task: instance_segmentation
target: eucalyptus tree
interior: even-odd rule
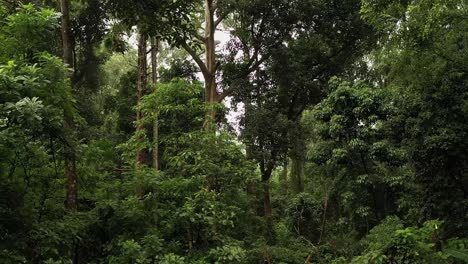
[[[284,1],[243,1],[221,0],[205,0],[196,2],[197,12],[192,13],[192,24],[195,30],[190,32],[190,38],[186,39],[180,39],[174,43],[185,49],[190,55],[198,66],[203,76],[205,84],[205,101],[212,104],[221,102],[227,97],[232,95],[236,90],[230,85],[226,85],[224,70],[228,68],[231,63],[222,58],[222,56],[217,50],[217,42],[214,35],[220,31],[228,31],[232,37],[230,46],[232,47],[232,41],[236,42],[235,36],[237,31],[242,31],[245,33],[248,28],[247,19],[253,26],[256,22],[263,21],[269,23],[276,20],[282,15],[287,16],[284,12],[290,4]],[[245,77],[256,69],[269,57],[265,56],[262,60],[258,61],[261,45],[257,45],[257,50],[253,51],[244,52],[243,58],[246,60],[245,69],[238,69],[242,71],[237,73],[237,80]],[[273,25],[269,24],[271,31],[262,32],[265,28],[264,25],[256,26],[256,30],[255,34],[263,35],[273,32]],[[281,31],[273,36],[269,36],[270,40],[276,37],[276,42],[280,42],[283,39],[278,36],[284,33],[284,30],[275,29]],[[217,115],[214,110],[208,114],[213,118]],[[199,49],[204,53],[204,59],[199,53]],[[266,42],[259,37],[256,41]],[[261,11],[267,11],[263,15]],[[232,75],[228,78],[232,79]]]
[[[217,73],[219,69],[219,64],[216,57],[216,48],[215,35],[218,28],[228,13],[228,11],[223,9],[224,0],[205,0],[195,2],[197,8],[196,12],[192,14],[193,18],[192,21],[195,30],[190,39],[179,39],[176,43],[186,50],[197,64],[203,76],[205,83],[205,101],[209,103],[216,103],[222,101],[222,99],[218,93],[217,88]],[[204,61],[198,53],[199,46],[203,46],[205,55]],[[215,112],[211,111],[210,115],[214,119]],[[201,24],[203,22],[202,34],[200,31]]]

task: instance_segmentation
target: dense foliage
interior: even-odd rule
[[[0,263],[159,263],[163,264],[248,263],[357,263],[412,263],[468,263],[468,10],[463,0],[286,0],[109,1],[87,0],[31,1],[0,0]],[[77,191],[77,200],[70,199],[70,191]],[[212,36],[224,35],[222,44]]]

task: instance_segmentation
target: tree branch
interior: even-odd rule
[[[261,64],[267,60],[268,60],[271,55],[270,53],[268,54],[266,54],[258,60],[252,65],[251,66],[251,67],[247,69],[247,73],[251,73],[257,69],[258,69],[258,68]]]
[[[227,17],[228,13],[223,13],[225,14],[220,15],[220,17],[218,17],[214,23],[214,27],[217,28],[220,23]]]
[[[218,99],[217,97],[219,103],[221,103],[224,99],[232,94],[233,90],[234,89],[225,89],[222,93],[218,95]]]
[[[199,55],[198,56],[194,49],[191,48],[186,42],[182,42],[181,45],[191,56],[195,62],[196,62],[205,78],[208,78],[209,76],[209,72],[207,67],[203,61],[201,59]]]

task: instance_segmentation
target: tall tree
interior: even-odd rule
[[[467,231],[468,184],[467,179],[468,163],[466,162],[468,154],[467,113],[467,70],[466,63],[467,59],[468,25],[466,3],[458,0],[442,1],[421,0],[408,2],[392,1],[364,1],[362,12],[365,19],[382,33],[381,43],[383,47],[376,52],[374,67],[377,76],[381,76],[383,85],[393,92],[394,103],[400,111],[390,122],[392,139],[403,145],[408,152],[411,164],[415,167],[416,182],[424,189],[420,197],[423,203],[416,205],[423,218],[440,218],[450,223],[449,232]]]
[[[136,155],[136,163],[141,165],[145,164],[149,164],[149,151],[145,143],[144,143],[149,134],[148,127],[143,124],[143,113],[139,110],[142,99],[148,89],[148,62],[147,58],[148,52],[148,41],[151,36],[158,37],[171,43],[185,39],[192,28],[189,22],[190,19],[188,15],[193,9],[193,3],[188,4],[184,1],[172,1],[168,0],[162,1],[145,1],[141,0],[132,2],[122,0],[116,1],[106,1],[106,6],[117,20],[129,30],[136,25],[138,32],[138,58],[137,103],[136,130],[137,138],[142,144],[138,147]]]
[[[151,56],[152,78],[153,92],[157,92],[158,80],[159,76],[158,75],[158,58],[160,46],[159,38],[153,37],[151,39]],[[158,115],[156,114],[153,121],[153,129],[152,142],[153,140],[152,149],[152,165],[154,169],[159,170],[160,166],[159,164],[160,160],[159,139],[159,124]]]
[[[141,101],[147,90],[147,75],[148,77],[147,69],[147,33],[140,28],[140,32],[138,34],[138,71],[137,94],[137,104],[140,105]],[[144,140],[146,128],[142,121],[143,117],[142,111],[138,109],[136,119],[136,132],[138,137],[141,137],[141,140]],[[143,165],[147,163],[147,149],[139,148],[137,151],[137,155],[136,160],[138,165]]]
[[[248,77],[250,89],[242,89],[242,85],[233,93],[237,99],[242,102],[248,99],[252,107],[247,108],[243,123],[243,140],[251,149],[254,159],[259,163],[265,188],[265,202],[266,214],[270,213],[269,206],[268,187],[272,172],[277,165],[285,160],[288,153],[304,153],[290,148],[303,144],[293,132],[299,127],[298,123],[304,110],[309,106],[319,102],[330,78],[335,75],[341,74],[368,50],[372,41],[372,30],[360,19],[359,8],[360,1],[350,0],[338,3],[334,1],[301,1],[285,3],[281,1],[275,5],[269,4],[265,6],[265,13],[272,15],[261,18],[246,20],[248,31],[238,30],[240,46],[254,54],[253,65],[261,64]],[[294,155],[293,160],[297,159],[297,177],[301,176],[302,164],[300,155]],[[226,79],[236,85],[235,78]],[[238,66],[231,66],[235,72]],[[302,179],[298,178],[296,182],[301,183]],[[298,191],[303,188],[298,184]],[[282,16],[283,13],[291,15]],[[231,61],[236,62],[232,56]]]
[[[73,117],[70,112],[65,111],[65,123],[64,125],[66,133],[66,144],[64,152],[65,156],[65,172],[67,179],[67,186],[66,205],[69,210],[73,211],[77,210],[78,188],[78,178],[76,168],[76,156],[75,143],[73,140],[72,132],[74,125]],[[66,65],[72,69],[74,68],[73,53],[74,48],[73,37],[71,30],[70,11],[70,0],[61,0],[61,11],[62,15],[61,20],[61,29],[63,53],[63,60]]]
[[[214,103],[220,100],[217,89],[217,84],[216,75],[219,66],[216,59],[216,47],[215,36],[218,26],[224,17],[215,18],[215,14],[220,10],[216,0],[204,0],[203,4],[204,14],[204,31],[203,36],[199,35],[197,31],[195,34],[195,42],[191,43],[186,40],[180,40],[180,45],[188,52],[199,67],[205,81],[205,101],[209,103]],[[203,61],[197,52],[196,47],[192,44],[196,44],[199,40],[204,47],[205,59]],[[210,115],[213,119],[215,112],[211,111]],[[200,25],[195,25],[193,26],[197,27]]]

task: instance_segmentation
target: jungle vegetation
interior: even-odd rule
[[[314,263],[395,264],[468,263],[468,9],[466,0],[54,0],[0,0],[0,263],[15,263],[218,264],[301,264]]]

